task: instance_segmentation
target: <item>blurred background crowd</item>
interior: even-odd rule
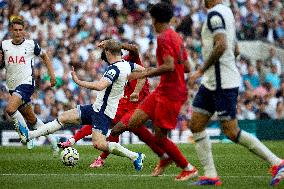
[[[79,87],[72,81],[70,74],[71,66],[75,67],[80,78],[89,81],[100,79],[107,66],[100,58],[100,52],[96,45],[105,38],[111,38],[126,42],[136,43],[139,47],[142,59],[145,67],[156,66],[155,50],[156,46],[156,37],[151,24],[151,20],[147,10],[150,3],[156,3],[156,0],[21,0],[14,0],[6,1],[0,0],[0,41],[9,38],[8,27],[9,19],[15,15],[23,16],[27,26],[27,37],[36,40],[45,51],[47,51],[55,69],[55,73],[57,77],[57,87],[49,88],[49,78],[45,67],[38,59],[35,65],[36,91],[33,96],[34,112],[45,122],[53,120],[60,113],[65,110],[76,107],[77,104],[85,104],[94,102],[96,98],[96,91],[87,90]],[[237,64],[243,79],[241,84],[238,108],[238,119],[284,119],[284,85],[282,67],[283,62],[276,56],[275,49],[271,47],[269,55],[266,59],[259,59],[255,64],[249,59],[242,56],[238,59]],[[262,40],[273,44],[278,47],[284,47],[284,5],[283,0],[225,0],[224,3],[231,7],[235,15],[238,40]],[[201,55],[202,44],[200,35],[202,25],[206,18],[206,11],[201,0],[172,0],[175,16],[171,24],[182,36],[189,55],[192,70],[196,70],[204,61]],[[197,91],[199,84],[197,83],[189,92],[189,100],[184,106],[179,117],[178,127],[182,128],[186,127],[186,120],[190,119],[192,100]],[[6,120],[5,107],[7,103],[8,93],[5,86],[5,69],[0,71],[0,120]],[[150,78],[151,90],[155,88],[159,82],[159,78]]]

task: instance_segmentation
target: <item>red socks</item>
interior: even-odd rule
[[[189,163],[178,148],[173,142],[166,137],[164,137],[156,140],[158,140],[159,147],[161,147],[169,156],[176,164],[178,166],[182,168],[183,168],[187,167]]]
[[[139,137],[139,139],[147,144],[152,150],[154,152],[160,157],[162,157],[165,153],[166,152],[157,145],[157,140],[155,136],[143,125],[142,127],[136,128],[129,130]]]
[[[81,139],[84,138],[84,137],[92,134],[92,126],[90,125],[84,125],[81,129],[77,131],[73,137],[75,139],[75,143],[76,142]]]

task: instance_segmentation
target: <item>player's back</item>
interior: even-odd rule
[[[113,119],[115,116],[117,109],[119,101],[123,95],[124,93],[124,88],[127,81],[127,76],[131,73],[133,68],[132,69],[131,63],[128,62],[124,60],[117,62],[110,65],[105,73],[103,77],[109,78],[113,81],[111,85],[105,89],[101,91],[98,91],[96,100],[93,106],[95,111],[99,112],[100,111],[104,113],[108,116]]]
[[[236,37],[235,20],[232,12],[230,8],[222,4],[219,4],[208,10],[207,20],[204,24],[202,30],[202,39],[203,47],[202,51],[203,59],[206,61],[209,57],[213,49],[214,43],[214,36],[218,33],[224,33],[226,36],[227,44],[227,48],[223,55],[220,58],[218,63],[211,67],[204,73],[204,77],[202,82],[205,86],[211,90],[215,90],[218,86],[225,89],[230,88],[238,87],[240,82],[240,76],[237,68],[235,62],[235,58],[234,53],[236,41]]]
[[[11,40],[6,40],[2,41],[1,45],[3,53],[4,53],[4,59],[6,71],[6,80],[9,90],[13,90],[18,86],[22,84],[29,84],[34,85],[33,74],[33,67],[35,55],[39,55],[41,51],[41,50],[37,43],[33,40],[29,40],[25,39],[21,44],[13,44],[12,40],[10,39]]]
[[[158,35],[157,42],[158,44],[156,52],[158,64],[160,67],[163,63],[163,58],[169,56],[174,57],[174,71],[165,73],[166,74],[161,75],[160,83],[159,84],[155,91],[162,95],[164,95],[174,100],[185,100],[187,97],[187,92],[186,83],[184,77],[184,61],[187,60],[187,54],[183,44],[182,38],[173,30],[170,28]]]

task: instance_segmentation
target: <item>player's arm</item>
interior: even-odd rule
[[[145,84],[146,80],[146,78],[142,78],[138,79],[134,90],[133,92],[130,96],[130,100],[133,101],[138,101],[139,97],[139,94],[143,88]],[[136,67],[134,71],[135,72],[131,72],[133,73],[131,74],[142,73],[143,76],[143,70],[144,72],[145,68],[137,64],[136,63]]]
[[[188,60],[187,60],[185,61],[184,62],[184,73],[189,73],[191,71],[190,64]]]
[[[146,70],[145,77],[152,77],[159,76],[165,73],[174,71],[175,68],[174,63],[174,58],[172,56],[168,55],[169,56],[163,57],[163,64],[160,66],[156,68],[147,68]]]
[[[227,48],[227,45],[226,34],[222,33],[219,33],[214,36],[214,45],[215,43],[213,50],[210,55],[208,59],[204,64],[204,65],[200,70],[202,74],[207,70],[213,65],[218,63],[221,56],[223,55]]]
[[[139,50],[137,46],[137,45],[126,43],[122,43],[122,49],[129,51],[129,53],[130,53],[134,56],[139,56]]]
[[[203,67],[195,72],[191,77],[190,80],[190,84],[193,85],[197,78],[201,77],[205,71],[207,71],[211,66],[216,64],[218,63],[220,58],[224,53],[226,51],[227,47],[226,27],[224,19],[220,13],[216,12],[213,11],[208,14],[207,24],[209,29],[210,30],[214,37],[213,42],[214,40],[214,46],[212,51],[208,58],[205,62]]]
[[[43,62],[47,68],[48,69],[48,73],[50,77],[50,81],[51,87],[55,86],[56,82],[56,79],[54,69],[52,63],[49,58],[46,52],[42,52],[40,56],[42,58]]]
[[[72,67],[72,71],[71,73],[73,81],[80,86],[86,88],[93,90],[101,91],[105,89],[106,88],[111,85],[111,83],[103,77],[98,81],[92,82],[85,81],[79,80],[76,74],[74,67]]]

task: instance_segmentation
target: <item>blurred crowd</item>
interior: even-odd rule
[[[139,47],[142,59],[145,67],[156,66],[155,50],[156,46],[156,37],[151,24],[151,20],[148,12],[149,4],[159,2],[155,0],[21,0],[14,0],[6,1],[0,0],[0,41],[10,38],[8,31],[9,19],[16,15],[24,17],[27,27],[27,37],[36,40],[49,55],[54,67],[57,78],[57,85],[53,88],[49,87],[49,77],[46,69],[38,58],[35,64],[35,75],[37,91],[32,95],[35,113],[45,122],[52,120],[63,111],[74,107],[78,104],[85,104],[94,102],[96,98],[96,91],[87,90],[79,87],[72,81],[70,73],[71,66],[75,66],[80,79],[90,81],[97,80],[101,77],[107,66],[100,58],[100,52],[96,45],[105,38],[112,38],[124,42],[136,43]],[[263,60],[259,59],[256,64],[252,64],[249,59],[241,56],[237,64],[243,79],[240,89],[240,96],[238,106],[238,119],[284,119],[284,83],[282,79],[282,61],[275,55],[275,51],[273,47],[270,51],[270,56]],[[283,0],[225,0],[224,3],[231,7],[235,15],[238,40],[263,40],[280,47],[284,47],[284,15]],[[202,46],[200,33],[202,25],[206,18],[206,11],[201,0],[172,0],[175,17],[170,24],[182,35],[193,71],[203,64],[201,53]],[[191,104],[193,98],[197,91],[199,84],[197,83],[189,92],[189,100],[184,106],[179,117],[178,127],[186,128],[186,120],[190,119],[192,109]],[[0,71],[0,120],[8,119],[5,113],[8,95],[5,85],[5,69]],[[152,91],[159,82],[159,78],[149,78]]]

